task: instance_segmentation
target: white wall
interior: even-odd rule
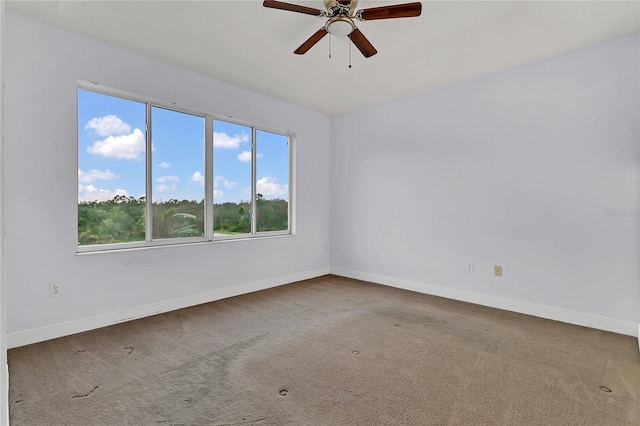
[[[333,272],[399,286],[591,325],[636,335],[640,316],[640,277],[638,265],[639,217],[606,217],[605,210],[639,209],[640,175],[639,38],[636,34],[588,48],[332,118],[331,123],[331,266]],[[493,277],[493,265],[503,265],[504,278]],[[464,271],[469,262],[476,263],[474,274]]]
[[[6,92],[6,193],[8,316],[9,335],[15,337],[14,346],[79,329],[64,324],[104,315],[102,320],[86,322],[85,326],[93,326],[129,315],[140,307],[217,291],[216,295],[232,294],[239,285],[246,290],[329,272],[329,151],[330,119],[326,116],[257,94],[105,44],[7,13],[6,18],[5,72]],[[251,122],[297,133],[297,236],[83,255],[76,255],[77,140],[76,79],[86,80],[215,114],[223,114]],[[49,298],[49,285],[54,282],[62,283],[63,297]],[[37,330],[62,325],[43,334]]]

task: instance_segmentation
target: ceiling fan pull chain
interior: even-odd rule
[[[349,66],[348,66],[351,70],[352,66],[352,49],[351,36],[350,33],[348,37],[349,39]]]
[[[331,58],[332,57],[331,52],[331,42],[332,38],[330,32],[329,34],[329,58]]]

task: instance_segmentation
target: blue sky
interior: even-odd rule
[[[145,104],[87,91],[78,90],[78,201],[104,201],[118,195],[139,197],[145,194]],[[201,201],[204,197],[204,118],[156,107],[152,108],[152,126],[153,148],[152,155],[153,201],[166,201],[173,198]],[[214,203],[237,202],[251,199],[251,128],[214,119]],[[258,130],[256,135],[257,151],[257,191],[267,199],[278,198],[288,199],[288,137]]]

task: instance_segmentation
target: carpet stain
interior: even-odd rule
[[[83,398],[87,397],[93,393],[99,387],[97,384],[94,388],[87,393],[83,394],[78,394],[72,397],[72,399]]]
[[[420,310],[404,307],[400,308],[390,307],[392,308],[376,311],[373,312],[383,317],[390,318],[394,320],[394,326],[400,326],[401,323],[408,324],[446,324],[447,321],[441,318],[436,317]]]
[[[229,423],[219,423],[211,426],[233,426],[249,424],[263,421],[267,418],[264,417],[262,418],[251,420],[244,420],[239,422]]]

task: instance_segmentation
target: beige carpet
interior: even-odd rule
[[[636,338],[594,330],[332,276],[328,276],[20,348],[9,351],[10,381],[10,416],[12,425],[431,425],[640,425],[640,364]]]

